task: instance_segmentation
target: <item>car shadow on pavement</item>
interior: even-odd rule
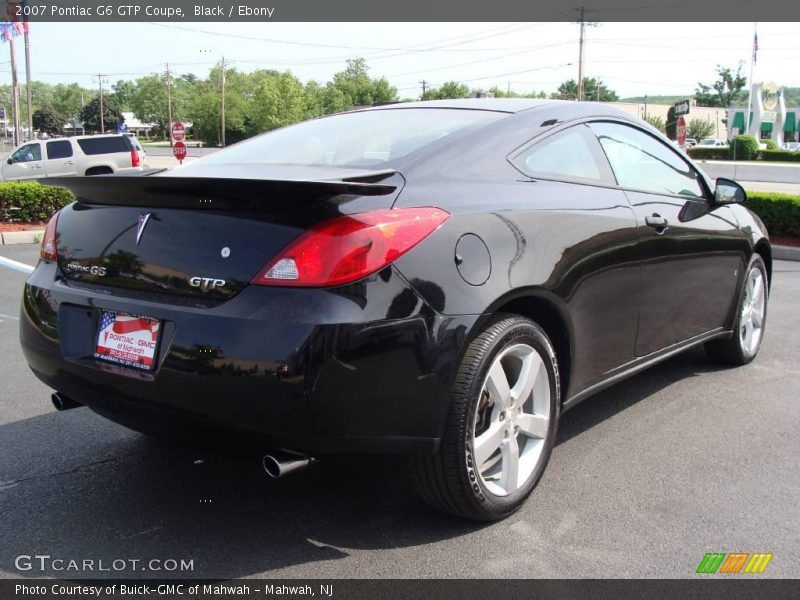
[[[0,539],[0,576],[79,578],[127,577],[134,578],[188,577],[213,579],[251,576],[286,567],[342,559],[356,550],[407,548],[476,533],[486,525],[464,521],[427,508],[417,499],[401,457],[344,457],[327,459],[303,472],[275,482],[267,479],[257,461],[178,447],[133,433],[82,408],[62,413],[52,413],[0,426]],[[693,353],[672,360],[594,397],[565,415],[559,435],[560,444],[677,381],[715,368]],[[101,560],[110,571],[40,570],[35,562],[32,570],[17,570],[16,557],[37,554],[68,560]],[[145,568],[149,559],[193,560],[192,571],[150,571]],[[363,577],[365,565],[358,559],[337,576]],[[119,559],[143,561],[116,572],[112,565]],[[403,576],[398,564],[396,576]]]

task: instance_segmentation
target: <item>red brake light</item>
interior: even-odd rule
[[[131,157],[132,167],[136,167],[140,166],[140,161],[138,152],[136,148],[131,149]]]
[[[56,231],[58,212],[52,216],[46,228],[42,242],[40,252],[40,257],[45,260],[52,261],[57,260],[58,256],[57,252]]]
[[[301,235],[267,264],[250,283],[264,285],[307,287],[321,287],[341,285],[361,279],[380,270],[400,257],[433,232],[449,218],[450,214],[441,209],[430,207],[374,211],[339,217],[315,225]]]

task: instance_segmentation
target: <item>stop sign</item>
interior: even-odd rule
[[[183,142],[185,138],[185,127],[181,122],[177,122],[172,125],[172,137],[174,141],[179,142]]]
[[[677,119],[677,141],[680,146],[684,146],[686,138],[686,124],[684,119],[682,116]]]
[[[184,143],[179,141],[174,144],[173,149],[173,153],[176,158],[177,159],[182,162],[185,158],[187,153],[187,149]]]

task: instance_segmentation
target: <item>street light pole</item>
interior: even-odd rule
[[[169,65],[170,64],[166,62],[167,93],[168,91],[168,134],[171,148],[173,145],[172,130],[173,116],[172,112],[171,91],[171,75]]]
[[[220,143],[223,148],[225,147],[225,78],[226,80],[225,71],[225,59],[223,54],[221,61],[221,66],[222,70],[221,77],[221,120]]]

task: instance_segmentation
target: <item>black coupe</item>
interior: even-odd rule
[[[601,389],[699,343],[713,359],[740,366],[755,358],[764,332],[772,253],[764,225],[744,206],[745,192],[732,180],[711,181],[665,137],[645,123],[606,105],[555,101],[477,99],[399,104],[334,115],[273,131],[171,171],[132,177],[63,178],[46,182],[72,189],[77,200],[52,217],[42,244],[41,260],[25,285],[20,339],[32,371],[54,390],[57,408],[84,406],[142,432],[202,440],[227,438],[261,447],[266,469],[273,477],[305,465],[314,457],[337,453],[396,453],[409,455],[422,494],[431,504],[457,515],[482,520],[500,519],[518,509],[540,478],[552,451],[560,413]]]

